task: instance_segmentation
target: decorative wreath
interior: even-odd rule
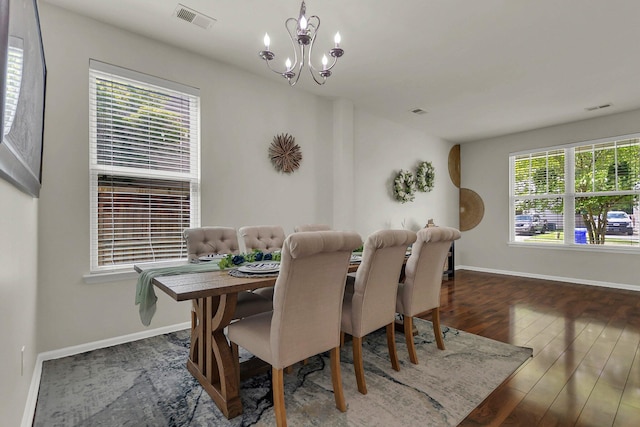
[[[400,170],[394,181],[394,193],[395,199],[403,203],[409,202],[414,200],[416,187],[414,176],[410,171]]]
[[[434,168],[430,162],[421,162],[416,171],[417,189],[422,192],[428,192],[432,190],[434,186],[435,172]]]
[[[269,157],[276,170],[285,173],[291,173],[298,169],[302,160],[302,154],[299,145],[295,143],[295,138],[289,134],[283,133],[275,136],[268,150]]]

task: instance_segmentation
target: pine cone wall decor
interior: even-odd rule
[[[302,158],[302,154],[299,146],[295,142],[295,138],[287,133],[284,134],[276,135],[268,150],[269,157],[276,170],[286,173],[290,173],[299,168]]]

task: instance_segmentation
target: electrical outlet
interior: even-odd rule
[[[24,354],[26,346],[22,346],[21,351],[21,356],[20,373],[22,377],[24,374]]]

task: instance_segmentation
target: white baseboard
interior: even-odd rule
[[[456,267],[456,270],[467,270],[505,275],[507,275],[546,280],[585,285],[627,290],[636,291],[640,291],[640,287],[628,284],[624,284],[612,282],[595,281],[576,278],[558,276],[554,276],[539,274],[492,269],[480,267],[460,265]]]
[[[46,352],[40,353],[37,356],[25,407],[22,420],[21,427],[31,427],[33,422],[42,372],[42,365],[44,361],[56,359],[121,344],[190,328],[190,322],[182,323],[126,335],[93,342]]]

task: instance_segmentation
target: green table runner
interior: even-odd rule
[[[137,283],[136,292],[135,305],[140,305],[139,310],[140,318],[144,326],[149,326],[152,318],[155,313],[157,297],[152,284],[154,278],[160,276],[165,276],[214,271],[220,270],[217,262],[206,262],[208,263],[187,264],[178,266],[154,268],[146,270],[140,273]]]

